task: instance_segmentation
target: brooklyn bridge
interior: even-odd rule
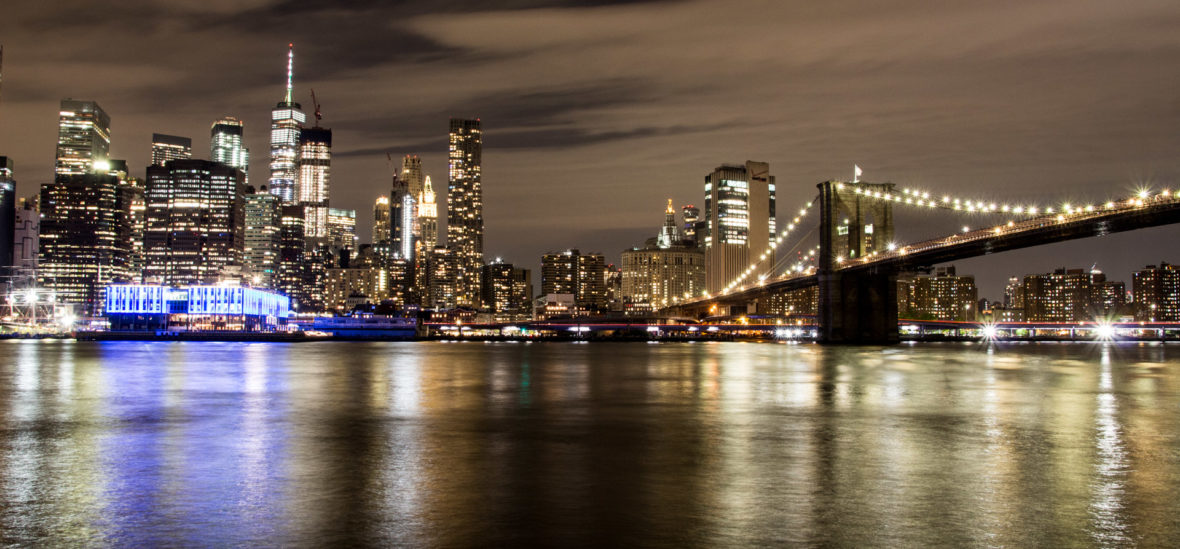
[[[890,344],[898,341],[897,277],[900,273],[924,269],[942,263],[1006,251],[1180,222],[1180,192],[1143,190],[1122,199],[1092,204],[1062,204],[1058,206],[1010,205],[940,196],[887,183],[826,181],[818,185],[819,192],[777,236],[773,236],[769,247],[719,292],[686,298],[659,311],[661,315],[699,318],[720,314],[738,314],[762,310],[788,293],[814,287],[818,289],[817,338],[820,343]],[[894,242],[894,207],[949,211],[968,215],[989,214],[988,219],[1004,219],[999,224],[962,230],[943,236],[905,244]],[[759,270],[765,259],[809,227],[819,231],[819,245],[806,256],[814,261],[789,267],[783,275]],[[818,226],[805,224],[805,218],[818,207]]]

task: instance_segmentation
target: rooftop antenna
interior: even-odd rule
[[[292,103],[293,77],[293,43],[289,43],[288,61],[287,70],[287,83],[285,101],[287,103]]]

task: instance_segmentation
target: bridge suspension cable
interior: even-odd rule
[[[931,196],[930,192],[911,189],[907,188],[898,193],[875,191],[856,183],[839,183],[837,187],[838,191],[846,186],[853,186],[853,192],[863,197],[922,208],[950,210],[965,213],[1002,213],[1033,216],[1054,213],[1055,209],[1051,206],[1042,207],[1036,204],[1010,204],[963,198],[944,195],[940,198]],[[1062,206],[1062,211],[1097,206],[1091,205],[1072,206],[1067,203]]]
[[[772,234],[767,249],[740,274],[726,285],[720,293],[722,295],[731,293],[756,271],[759,264],[766,259],[768,255],[774,252],[778,246],[782,244],[790,233],[796,230],[800,222],[818,200],[818,195],[799,210],[798,215],[793,218],[786,228],[780,231],[777,237]],[[777,261],[759,280],[765,280],[774,269],[778,267],[779,262]],[[710,297],[706,291],[704,297]]]

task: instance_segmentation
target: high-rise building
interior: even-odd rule
[[[402,174],[395,174],[392,183],[390,199],[390,211],[391,225],[390,236],[392,255],[395,259],[413,259],[418,230],[418,196],[412,192],[410,182],[402,178]]]
[[[43,184],[40,197],[41,231],[39,240],[38,273],[39,284],[53,292],[59,302],[75,305],[81,314],[98,315],[102,313],[105,287],[109,284],[134,281],[128,267],[131,250],[130,205],[127,200],[128,195],[121,191],[118,177],[106,174],[58,174],[52,183]]]
[[[424,182],[423,190],[420,195],[418,216],[422,242],[421,247],[428,250],[433,249],[438,244],[438,219],[436,195],[428,175]]]
[[[700,217],[700,212],[699,208],[693,205],[686,205],[682,207],[683,229],[684,240],[688,241],[695,245],[699,246],[697,234],[698,226],[703,222]]]
[[[665,212],[665,221],[656,239],[648,239],[646,246],[632,248],[622,252],[622,266],[620,278],[620,289],[624,310],[645,312],[653,308],[660,308],[687,297],[699,295],[704,291],[705,273],[704,252],[688,241],[683,241],[679,238],[674,209],[670,199]],[[640,304],[653,306],[635,308]]]
[[[301,105],[293,100],[293,44],[289,44],[287,71],[286,91],[284,99],[276,105],[271,114],[271,136],[270,143],[271,155],[270,162],[269,191],[279,197],[284,205],[296,202],[299,171],[299,148],[301,131],[307,117],[301,110]]]
[[[110,119],[97,103],[92,101],[78,101],[67,99],[61,101],[59,116],[59,130],[55,168],[56,175],[80,175],[95,172],[95,163],[108,160],[111,136]]]
[[[753,264],[755,273],[769,273],[776,262],[773,250],[756,262],[762,252],[768,250],[770,241],[776,230],[775,197],[775,178],[770,173],[769,163],[748,161],[742,166],[722,165],[705,177],[705,233],[703,237],[705,252],[707,290],[711,293],[720,292]]]
[[[429,269],[425,287],[428,288],[423,304],[437,309],[451,309],[456,307],[457,280],[460,265],[456,251],[449,247],[434,247],[430,252],[426,264]]]
[[[146,201],[147,205],[144,242],[145,256],[145,282],[174,286],[217,283],[230,274],[231,268],[240,269],[244,230],[244,175],[237,169],[210,160],[172,160],[165,166],[150,166],[147,171]]]
[[[330,165],[332,134],[330,129],[315,127],[301,130],[299,140],[299,177],[297,187],[298,202],[305,207],[305,230],[308,239],[321,239],[328,236],[327,222],[329,205],[330,175]]]
[[[295,205],[281,206],[281,237],[279,271],[277,287],[280,291],[291,298],[299,310],[308,311],[310,304],[306,290],[310,271],[306,260],[306,240],[304,236],[303,208]]]
[[[1022,283],[1019,277],[1011,276],[1008,280],[1007,284],[1005,285],[1003,305],[1005,308],[1018,309],[1022,310],[1024,306],[1022,290]]]
[[[109,170],[105,173],[118,179],[119,202],[125,206],[121,209],[127,216],[129,227],[129,254],[127,260],[127,269],[130,283],[141,283],[145,265],[144,242],[146,215],[146,203],[144,182],[137,178],[130,177],[126,161],[122,160],[109,160]]]
[[[267,288],[277,287],[282,246],[282,224],[281,207],[278,197],[264,191],[247,194],[244,198],[244,234],[243,273],[252,286]]]
[[[413,196],[417,196],[423,189],[425,178],[422,166],[421,159],[418,155],[407,155],[403,158],[400,173],[395,174],[395,178],[405,183],[408,190]]]
[[[326,269],[325,307],[337,311],[350,311],[356,304],[367,303],[378,303],[389,297],[390,285],[389,273],[384,267],[359,265],[357,266],[341,267]]]
[[[11,159],[0,155],[0,277],[10,274],[15,263],[14,252],[14,231],[16,227],[16,203],[15,182],[13,172],[14,167]]]
[[[532,313],[533,290],[530,269],[515,268],[512,264],[497,260],[484,266],[481,279],[482,285],[482,303],[492,314],[494,319],[501,322],[531,319]]]
[[[358,238],[356,234],[356,211],[329,207],[327,219],[327,232],[328,244],[332,250],[347,250],[354,253],[358,248]]]
[[[152,133],[151,165],[156,166],[163,166],[169,161],[179,159],[192,159],[192,153],[191,139],[186,137],[154,133]]]
[[[542,295],[557,294],[573,294],[576,305],[581,309],[594,312],[605,310],[607,303],[605,257],[599,253],[582,254],[576,248],[560,253],[550,253],[542,256]]]
[[[483,263],[483,246],[484,228],[481,177],[482,137],[480,120],[451,119],[449,137],[449,164],[447,246],[454,249],[460,266],[456,281],[456,301],[460,306],[479,306],[481,284],[479,280]]]
[[[1173,322],[1180,321],[1180,267],[1162,261],[1159,266],[1149,265],[1133,274],[1132,283],[1132,291],[1136,320],[1154,322]]]
[[[1062,268],[1050,273],[1025,276],[1022,286],[1024,305],[1024,320],[1032,322],[1068,322],[1091,321],[1117,314],[1125,299],[1125,287],[1122,282],[1107,281],[1101,272]]]
[[[904,291],[898,290],[899,300],[905,299],[905,303],[899,303],[899,316],[911,319],[970,321],[975,320],[979,311],[977,305],[978,297],[974,277],[969,275],[961,276],[957,275],[954,266],[938,267],[931,276],[920,276],[907,280],[909,287]]]
[[[388,246],[390,240],[391,230],[390,215],[391,217],[390,201],[389,197],[382,195],[377,198],[374,205],[374,214],[373,241],[374,245],[379,247]]]
[[[249,186],[249,151],[244,142],[244,123],[234,117],[225,117],[213,123],[211,130],[211,160],[237,168],[243,172],[245,184]]]

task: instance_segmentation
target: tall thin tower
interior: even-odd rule
[[[300,135],[306,116],[299,103],[293,101],[293,44],[289,44],[286,88],[284,100],[278,103],[272,111],[270,176],[269,181],[269,192],[278,196],[284,204],[294,204],[298,195],[298,154]]]
[[[478,306],[481,294],[480,278],[482,267],[484,226],[482,212],[481,164],[482,145],[481,120],[456,119],[452,118],[450,122],[449,143],[449,165],[447,246],[454,250],[459,267],[456,283],[456,304],[460,306]]]

